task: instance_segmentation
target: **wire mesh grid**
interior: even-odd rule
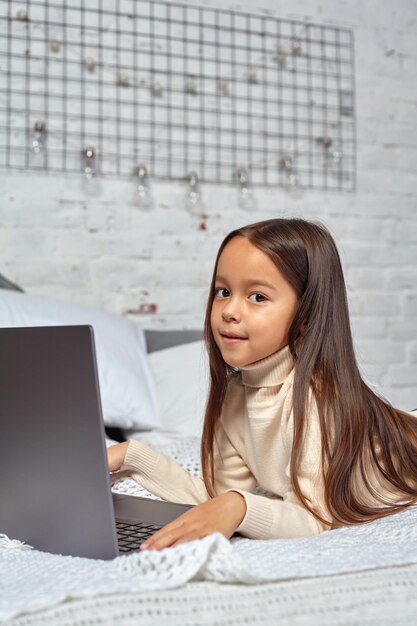
[[[146,165],[151,178],[182,179],[193,169],[204,182],[233,183],[238,168],[246,168],[253,185],[349,190],[355,189],[356,152],[354,91],[353,32],[347,29],[212,8],[149,0],[77,0],[57,2],[32,0],[3,0],[0,4],[0,167],[27,170],[78,172],[83,170],[82,152],[88,147],[95,149],[97,174],[105,176],[129,177],[140,162]]]

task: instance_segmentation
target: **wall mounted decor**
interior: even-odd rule
[[[262,13],[245,13],[203,6],[148,0],[74,0],[68,4],[50,0],[12,0],[0,3],[0,110],[3,123],[0,129],[0,167],[76,173],[84,168],[79,152],[93,145],[98,156],[95,174],[129,178],[138,163],[145,163],[150,179],[185,180],[190,172],[197,172],[200,182],[236,184],[235,173],[241,167],[247,171],[253,186],[292,186],[303,188],[350,190],[355,188],[355,110],[353,32],[349,29],[278,18]],[[34,124],[42,119],[49,138],[34,162],[31,152]]]

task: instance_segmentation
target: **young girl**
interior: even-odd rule
[[[335,527],[369,521],[401,511],[417,501],[417,418],[411,414],[393,408],[374,393],[361,378],[354,354],[343,273],[335,243],[324,227],[299,219],[273,219],[237,229],[229,234],[222,243],[217,256],[206,313],[205,336],[209,354],[211,381],[205,416],[201,450],[202,478],[192,477],[175,462],[135,440],[108,448],[109,471],[126,470],[146,488],[165,499],[197,505],[142,543],[142,549],[159,549],[220,531],[228,538],[236,531],[247,537],[260,539],[310,536]]]

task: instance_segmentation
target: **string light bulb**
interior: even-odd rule
[[[191,213],[201,213],[203,206],[200,187],[199,179],[198,175],[195,171],[191,171],[186,178],[188,182],[188,186],[185,199],[186,207]]]
[[[245,210],[253,210],[255,207],[255,199],[254,199],[250,183],[249,175],[247,169],[243,167],[239,167],[236,171],[236,177],[238,189],[238,203],[239,207]]]
[[[140,208],[146,209],[150,209],[153,203],[152,198],[149,179],[148,171],[145,165],[141,164],[135,168],[135,184],[136,188],[135,197],[135,204]]]
[[[43,152],[45,148],[46,144],[47,133],[46,126],[45,122],[41,120],[37,120],[34,125],[33,130],[33,135],[31,143],[31,149],[33,153],[38,154]]]

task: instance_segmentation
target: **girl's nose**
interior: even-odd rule
[[[237,303],[233,300],[229,300],[223,309],[222,313],[222,317],[224,321],[229,322],[239,322],[241,319],[241,314],[237,305]]]

